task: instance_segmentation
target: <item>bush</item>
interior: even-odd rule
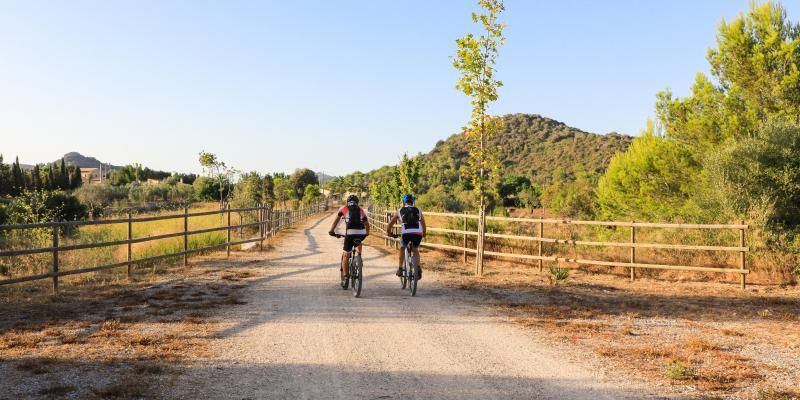
[[[756,137],[735,142],[723,148],[710,157],[707,163],[712,185],[721,189],[723,198],[727,200],[728,206],[738,216],[748,216],[754,212],[765,212],[764,223],[772,229],[794,229],[800,227],[800,125],[790,122],[775,120],[766,122]]]
[[[87,207],[82,204],[76,196],[60,191],[54,191],[46,195],[45,204],[46,208],[54,211],[55,215],[59,220],[70,221],[81,220],[87,218]]]
[[[573,218],[589,220],[596,218],[596,211],[597,207],[594,189],[598,176],[594,173],[578,173],[575,181],[565,180],[558,180],[542,193],[541,199],[544,206],[557,214]]]
[[[217,179],[213,179],[205,177],[199,177],[193,182],[194,195],[195,199],[201,201],[220,201],[220,181]],[[225,185],[223,192],[223,198],[227,196],[228,185]]]
[[[2,204],[0,204],[0,225],[6,224],[8,220],[8,213],[6,207]]]

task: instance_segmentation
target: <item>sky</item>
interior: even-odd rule
[[[469,16],[477,7],[475,1],[81,1],[0,1],[0,151],[8,161],[18,155],[22,163],[50,162],[73,150],[116,165],[135,163],[166,171],[201,172],[196,156],[202,150],[211,152],[231,166],[243,171],[286,172],[302,167],[337,175],[396,163],[403,152],[427,152],[467,123],[470,112],[469,99],[454,88],[458,77],[451,60],[457,38],[476,29]],[[748,8],[748,0],[578,1],[506,0],[506,45],[500,49],[496,74],[504,83],[492,113],[536,113],[590,132],[637,134],[654,112],[655,94],[668,87],[678,96],[687,95],[696,73],[709,71],[705,56],[721,19],[731,19]],[[800,21],[800,0],[784,0],[790,21]]]

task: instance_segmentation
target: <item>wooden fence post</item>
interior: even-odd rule
[[[53,220],[52,242],[53,248],[53,280],[52,284],[53,294],[58,294],[58,288],[59,282],[58,278],[59,266],[59,254],[58,250],[59,244],[59,227],[57,223],[59,219],[55,218]]]
[[[542,219],[539,224],[538,236],[540,240],[538,242],[538,255],[539,257],[538,264],[540,272],[544,271],[543,270],[543,259],[541,258],[543,255],[543,247],[544,227],[544,213]]]
[[[467,214],[465,210],[463,213],[464,214],[463,221],[463,229],[465,233],[463,235],[463,261],[466,265],[467,261],[467,232],[466,234],[467,228]]]
[[[631,264],[636,263],[636,247],[632,245],[634,245],[636,242],[636,229],[635,225],[633,225],[636,221],[631,221],[630,241],[632,246],[630,247],[630,260]],[[635,269],[632,265],[630,268],[630,280],[633,281],[635,280]]]
[[[184,267],[188,266],[188,207],[184,207],[184,226],[183,245],[184,249],[183,262]]]
[[[128,219],[127,224],[127,278],[130,279],[132,270],[132,242],[131,244],[132,238],[132,213],[129,211],[127,214]]]
[[[740,285],[742,290],[746,289],[746,274],[743,272],[746,268],[746,251],[740,251],[740,269],[743,271],[740,275]],[[745,240],[745,229],[740,227],[740,247],[744,248],[746,243]],[[739,222],[744,226],[744,222],[743,220]]]
[[[231,245],[230,247],[231,239],[231,209],[229,204],[227,207],[227,232],[226,253],[226,257],[230,258],[230,253]]]
[[[268,209],[267,214],[268,221],[267,222],[267,233],[269,238],[273,237],[274,223],[274,210],[273,212],[271,205]]]
[[[260,239],[259,244],[259,252],[263,252],[263,245],[265,234],[264,218],[265,214],[265,205],[259,205],[258,215],[259,227],[259,231],[258,229]]]

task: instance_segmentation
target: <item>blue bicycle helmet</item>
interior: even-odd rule
[[[410,204],[414,204],[415,199],[413,195],[409,194],[404,194],[401,199],[403,203]]]
[[[346,201],[348,205],[358,205],[359,200],[357,196],[355,195],[350,195],[347,199],[347,201]]]

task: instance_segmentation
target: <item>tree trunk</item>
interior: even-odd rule
[[[477,243],[476,250],[476,276],[482,276],[483,272],[484,243],[485,235],[485,199],[483,195],[481,195],[479,212],[478,227]]]

